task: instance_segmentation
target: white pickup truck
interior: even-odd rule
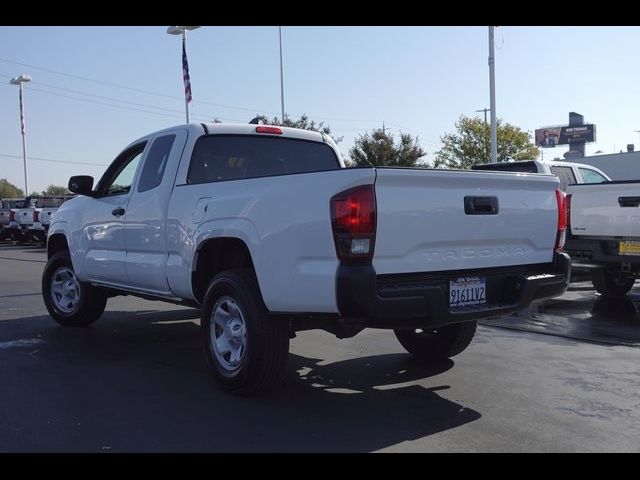
[[[486,170],[508,172],[535,173],[556,175],[560,181],[560,189],[565,192],[569,185],[592,183],[599,183],[611,180],[606,174],[599,169],[590,165],[572,162],[528,160],[526,161],[513,161],[483,164],[476,165],[471,168],[474,170]]]
[[[62,195],[52,196],[44,196],[37,199],[37,207],[32,210],[32,222],[27,231],[34,240],[46,243],[46,239],[53,216],[59,207],[66,201],[74,197],[73,196],[67,195]]]
[[[51,316],[62,326],[86,326],[101,317],[108,297],[122,294],[201,307],[201,329],[206,359],[216,379],[227,389],[238,394],[255,394],[280,382],[285,368],[290,339],[300,330],[323,329],[341,338],[350,337],[367,327],[393,329],[401,344],[419,360],[456,356],[470,344],[479,318],[505,316],[529,305],[533,300],[563,294],[570,278],[570,258],[561,251],[565,225],[564,193],[558,191],[559,180],[553,176],[503,173],[391,168],[346,168],[334,141],[322,133],[264,125],[190,124],[162,130],[134,141],[118,155],[94,188],[92,176],[71,177],[68,188],[79,196],[64,203],[57,211],[47,241],[48,261],[42,276],[42,297]]]
[[[28,197],[16,208],[12,208],[9,212],[9,222],[6,228],[7,233],[12,240],[31,240],[33,238],[29,231],[33,224],[33,213],[36,208],[37,201],[35,197]]]
[[[0,200],[0,241],[8,238],[12,238],[10,227],[10,224],[15,224],[15,210],[23,205],[25,200],[24,198],[4,198]]]
[[[592,274],[592,278],[595,289],[605,297],[617,298],[626,295],[631,289],[640,274],[640,179],[630,181],[609,181],[598,184],[569,186],[567,190],[567,203],[570,227],[565,249],[570,255],[576,267],[581,270],[588,269]]]

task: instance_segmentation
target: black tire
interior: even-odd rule
[[[477,322],[472,321],[468,322],[460,323],[449,325],[436,329],[422,329],[421,333],[414,330],[394,330],[395,335],[401,344],[411,355],[420,360],[429,361],[450,358],[464,351],[470,344],[474,336],[477,326]]]
[[[622,272],[613,270],[600,269],[593,272],[592,277],[592,282],[595,289],[603,296],[607,298],[622,298],[633,288],[635,281],[635,277]]]
[[[205,356],[208,364],[216,380],[227,390],[238,395],[256,395],[276,387],[281,384],[284,377],[289,349],[289,332],[288,323],[280,319],[270,318],[262,299],[254,272],[244,269],[221,272],[210,283],[205,295],[201,321],[201,330]],[[225,312],[235,311],[233,318],[238,318],[238,310],[244,322],[244,346],[235,348],[240,352],[240,359],[235,360],[238,365],[231,365],[231,355],[228,360],[214,346],[214,341],[211,335],[214,307]],[[224,334],[222,328],[214,326],[214,335],[221,339]],[[241,343],[234,337],[226,346]],[[240,331],[241,327],[228,326],[228,328]]]
[[[78,281],[79,289],[77,306],[70,311],[64,311],[57,305],[52,295],[51,286],[54,275],[62,268],[70,269],[73,273],[73,267],[69,253],[67,250],[54,254],[48,261],[45,267],[42,278],[42,294],[45,305],[51,317],[59,324],[65,327],[85,327],[93,323],[98,320],[105,310],[107,298],[103,292],[87,283]]]

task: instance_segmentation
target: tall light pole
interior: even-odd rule
[[[280,72],[281,94],[281,106],[282,124],[284,125],[285,116],[284,99],[284,92],[283,69],[283,65],[282,42],[282,30],[280,25],[279,28],[279,43],[280,65]]]
[[[15,77],[10,80],[11,84],[19,85],[20,114],[20,120],[22,140],[23,150],[24,177],[25,185],[25,192],[24,190],[25,197],[29,195],[28,184],[27,164],[26,141],[26,137],[24,117],[24,108],[23,85],[25,83],[31,81],[31,77],[26,74],[22,74],[22,75]]]
[[[183,48],[182,55],[183,79],[185,87],[185,101],[186,119],[186,123],[190,123],[189,108],[189,104],[191,100],[191,92],[190,79],[188,71],[188,66],[186,52],[186,31],[201,28],[198,26],[169,26],[166,33],[173,35],[181,35]]]
[[[495,67],[494,44],[494,26],[488,26],[489,40],[489,56],[488,61],[490,72],[490,100],[491,122],[491,163],[497,163],[497,133],[496,116],[495,93]]]

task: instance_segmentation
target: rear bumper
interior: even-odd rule
[[[526,307],[535,300],[557,296],[564,293],[570,280],[571,261],[567,253],[555,253],[553,263],[548,264],[465,271],[396,275],[377,275],[372,266],[339,266],[337,277],[337,300],[341,317],[363,320],[368,327],[388,328],[433,327],[485,318],[506,316]],[[482,276],[486,278],[487,304],[453,308],[449,308],[449,280],[459,276]]]
[[[623,263],[640,266],[640,256],[628,255],[619,255],[618,250],[619,240],[597,239],[584,239],[573,237],[568,238],[564,249],[571,257],[575,262],[608,266],[618,266]]]

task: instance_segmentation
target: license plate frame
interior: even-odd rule
[[[449,280],[449,308],[454,308],[475,305],[481,305],[486,304],[486,278],[479,276],[461,276]]]

